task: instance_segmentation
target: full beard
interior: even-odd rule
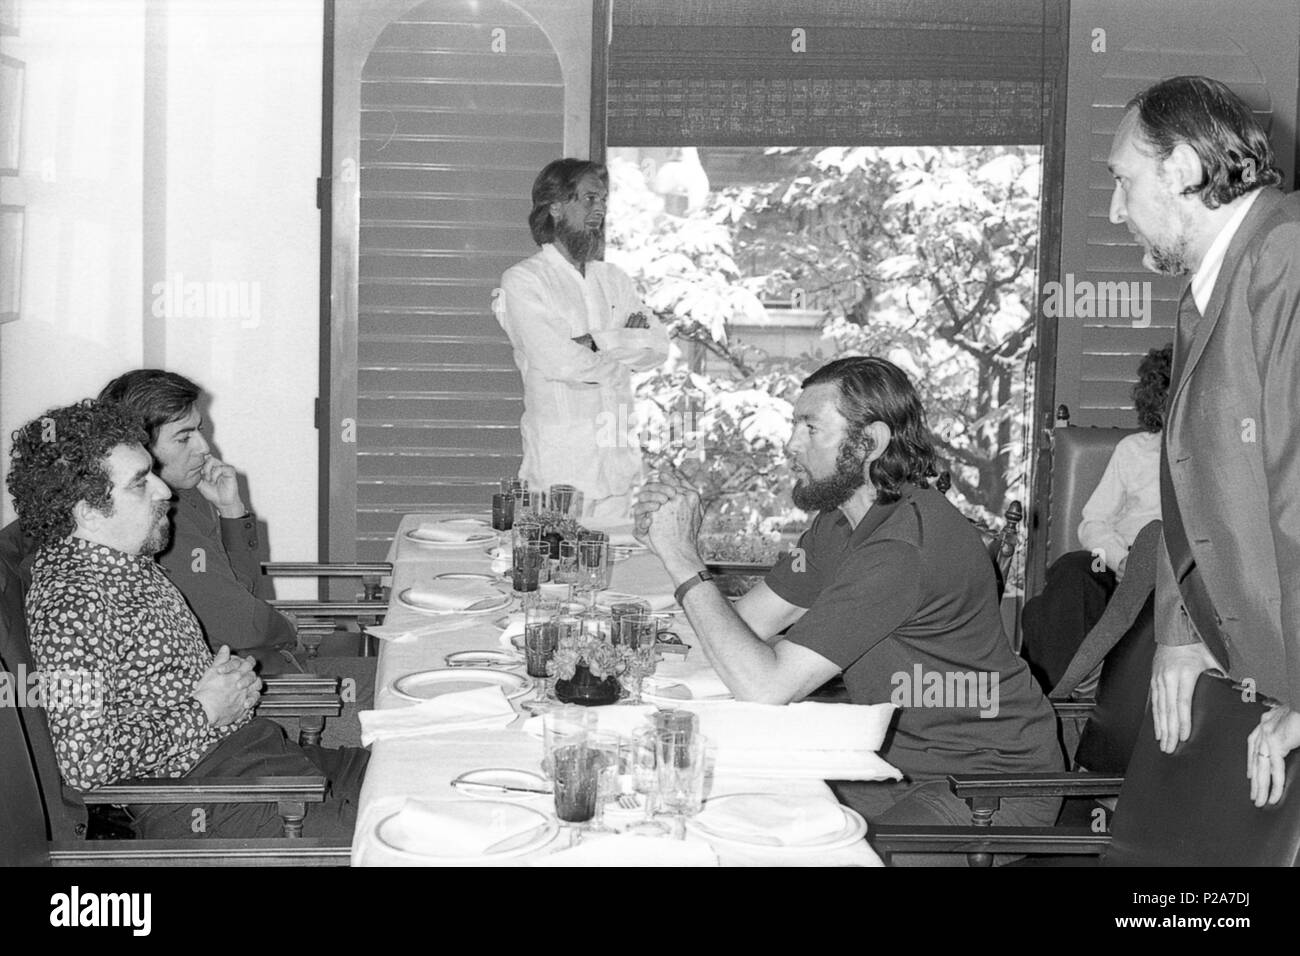
[[[864,466],[866,455],[856,456],[846,442],[838,451],[835,473],[825,478],[817,479],[809,477],[796,483],[792,491],[792,499],[795,506],[806,512],[827,511],[838,508],[850,499],[856,491],[866,483]]]
[[[574,228],[561,219],[555,222],[555,237],[565,248],[574,261],[582,263],[603,259],[605,247],[604,223],[594,228]]]

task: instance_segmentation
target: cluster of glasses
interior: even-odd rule
[[[507,478],[500,481],[500,491],[492,495],[492,529],[502,532],[510,531],[517,520],[528,514],[537,514],[548,510],[577,519],[581,517],[584,503],[583,493],[574,486],[566,484],[551,484],[547,490],[530,490],[528,481],[517,478]]]
[[[604,532],[584,531],[575,539],[564,539],[555,534],[544,535],[536,525],[515,526],[511,532],[512,550],[512,585],[527,607],[540,585],[551,582],[569,587],[566,596],[586,594],[589,607],[594,607],[598,592],[610,588],[613,562],[608,536]]]
[[[535,680],[536,695],[522,705],[531,713],[544,712],[552,707],[551,695],[553,684],[548,673],[548,665],[565,636],[579,637],[628,650],[621,656],[627,666],[617,675],[625,693],[622,704],[641,704],[644,679],[654,673],[658,659],[659,634],[669,624],[665,616],[652,613],[648,602],[639,599],[621,602],[606,608],[591,606],[540,594],[536,599],[525,603],[523,641],[527,674]]]
[[[581,707],[563,707],[548,712],[543,719],[544,745],[543,769],[552,782],[557,820],[573,829],[575,842],[587,836],[616,832],[605,823],[604,806],[617,800],[622,806],[645,806],[641,820],[626,827],[624,831],[660,837],[670,832],[679,839],[685,839],[687,819],[701,811],[711,761],[709,741],[698,731],[698,716],[685,710],[658,711],[648,725],[628,737],[597,730],[595,714]],[[672,817],[671,828],[658,818],[663,814]]]

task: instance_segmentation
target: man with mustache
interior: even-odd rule
[[[792,494],[796,506],[817,514],[810,528],[764,579],[733,606],[712,583],[696,545],[702,516],[697,491],[672,478],[647,483],[636,502],[637,533],[661,560],[709,661],[738,699],[777,705],[799,700],[840,673],[855,704],[873,704],[893,701],[899,683],[913,673],[982,675],[999,690],[996,709],[983,711],[956,700],[913,700],[902,705],[880,755],[906,774],[902,783],[835,783],[836,794],[874,823],[965,825],[971,810],[948,789],[949,773],[1027,773],[1062,769],[1053,713],[1023,660],[1014,654],[1003,631],[993,565],[975,527],[927,481],[934,472],[934,452],[919,397],[905,374],[890,362],[872,356],[835,360],[807,377],[794,406],[794,426],[786,450],[798,479]],[[995,825],[1051,825],[1060,804],[1056,799],[1003,799]],[[927,863],[965,861],[934,856]],[[895,862],[923,862],[896,854]]]
[[[1114,182],[1110,221],[1125,225],[1144,249],[1143,265],[1160,274],[1193,276],[1180,302],[1161,465],[1161,507],[1164,543],[1157,564],[1155,653],[1151,691],[1156,736],[1167,753],[1191,734],[1191,695],[1200,672],[1214,667],[1278,701],[1248,740],[1247,775],[1255,805],[1280,801],[1285,780],[1284,758],[1300,741],[1300,580],[1300,431],[1296,424],[1300,386],[1300,197],[1277,190],[1282,178],[1267,136],[1248,106],[1219,80],[1183,75],[1162,81],[1133,98],[1116,132],[1108,161]]]
[[[252,716],[261,689],[252,658],[235,657],[224,644],[213,654],[185,600],[154,558],[169,540],[168,503],[172,490],[154,471],[141,422],[126,409],[110,403],[88,401],[49,412],[15,432],[8,482],[24,532],[38,544],[26,606],[32,656],[43,673],[75,675],[80,684],[47,713],[60,771],[67,786],[86,792],[110,783],[144,777],[326,776],[332,788],[326,803],[312,807],[304,822],[304,836],[337,837],[351,835],[368,752],[353,748],[330,749],[290,744],[278,724]],[[275,807],[267,804],[176,804],[131,808],[139,837],[249,837],[278,835],[282,824]]]
[[[617,521],[629,518],[632,486],[641,476],[641,456],[630,374],[659,366],[667,356],[666,331],[641,302],[628,275],[603,261],[608,175],[602,164],[568,158],[549,163],[534,180],[529,228],[541,251],[505,271],[493,311],[511,341],[524,386],[524,411],[520,423],[524,457],[518,474],[536,491],[555,483],[571,484],[584,494],[584,517]]]

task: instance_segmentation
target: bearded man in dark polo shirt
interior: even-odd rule
[[[976,529],[926,479],[934,473],[934,452],[918,395],[903,371],[881,358],[855,357],[835,360],[808,377],[797,400],[787,453],[798,478],[792,497],[798,508],[818,512],[811,526],[764,580],[733,606],[709,581],[696,545],[701,518],[698,494],[675,478],[646,484],[635,509],[638,533],[661,560],[710,662],[738,699],[776,704],[797,701],[841,672],[854,704],[896,703],[901,707],[880,754],[906,774],[902,783],[836,783],[837,795],[873,822],[966,824],[970,808],[950,793],[947,773],[1042,772],[1062,769],[1052,709],[1002,631],[993,566]],[[1000,825],[1051,825],[1059,800],[1005,800],[993,823]]]

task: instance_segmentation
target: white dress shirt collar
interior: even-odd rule
[[[1245,217],[1262,190],[1257,189],[1248,195],[1214,240],[1193,277],[1191,284],[1192,295],[1198,310],[1204,315],[1229,246]]]

